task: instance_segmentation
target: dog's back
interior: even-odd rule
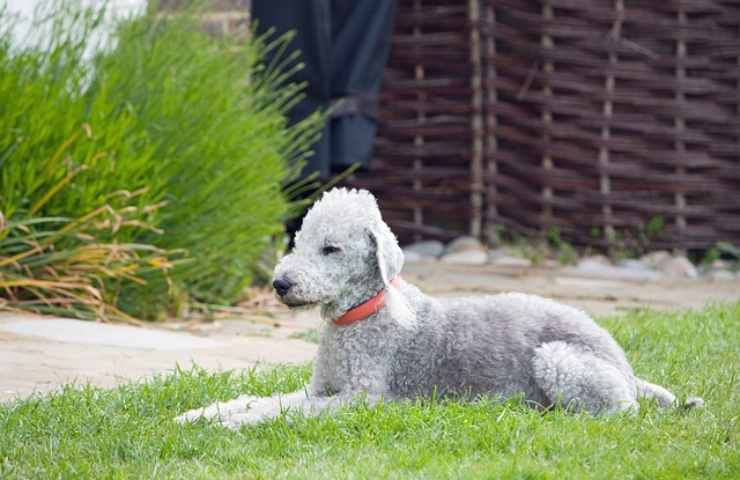
[[[431,299],[412,287],[407,287],[405,292],[417,313],[418,323],[415,331],[396,352],[398,360],[392,363],[396,368],[391,386],[393,393],[405,397],[420,395],[471,395],[492,394],[506,397],[523,393],[528,400],[546,404],[547,399],[534,381],[532,361],[537,347],[547,343],[560,341],[579,346],[611,364],[629,378],[633,378],[633,372],[622,350],[607,332],[581,311],[540,297],[516,293],[455,299]]]

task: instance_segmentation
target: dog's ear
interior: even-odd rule
[[[400,273],[403,266],[404,258],[403,253],[390,229],[382,222],[379,229],[368,229],[368,234],[374,247],[378,270],[386,291],[386,306],[391,311],[391,316],[402,327],[410,329],[414,326],[417,317],[403,294],[391,281]]]
[[[369,229],[367,231],[371,241],[374,246],[377,265],[381,278],[386,288],[389,287],[392,279],[401,272],[404,262],[404,256],[402,251],[397,242],[396,238],[390,230],[384,223],[379,228]]]

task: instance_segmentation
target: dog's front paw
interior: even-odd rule
[[[208,418],[205,413],[206,408],[201,408],[199,409],[194,409],[187,412],[175,418],[176,422],[182,425],[194,422],[201,418]]]
[[[272,398],[262,398],[250,404],[249,411],[235,412],[226,417],[222,417],[220,421],[221,425],[232,430],[238,430],[245,425],[255,425],[262,422],[277,418],[285,412],[280,402]]]
[[[237,414],[221,419],[220,425],[233,431],[237,431],[244,426],[256,425],[262,422],[276,418],[278,415],[259,413],[261,412],[250,412],[242,414]]]
[[[224,419],[234,414],[241,414],[247,412],[252,404],[260,398],[258,397],[243,395],[234,400],[227,402],[218,402],[206,407],[203,407],[191,410],[177,417],[175,421],[181,424],[191,423],[203,418],[210,420],[217,419],[223,422]]]

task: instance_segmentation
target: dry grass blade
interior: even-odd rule
[[[7,220],[0,212],[0,309],[32,311],[38,313],[50,313],[88,319],[125,321],[131,323],[140,323],[116,306],[117,292],[123,282],[146,284],[144,274],[154,271],[166,272],[174,267],[179,252],[168,251],[145,244],[117,243],[115,233],[121,228],[150,228],[144,220],[152,207],[123,206],[119,208],[106,205],[76,219],[33,217]],[[129,193],[127,199],[137,196]]]

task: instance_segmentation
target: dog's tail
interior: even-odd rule
[[[655,399],[661,407],[679,406],[684,409],[699,408],[704,407],[704,400],[699,397],[688,397],[684,403],[679,405],[675,396],[669,391],[663,387],[646,381],[636,377],[636,381],[638,397],[651,398]]]

